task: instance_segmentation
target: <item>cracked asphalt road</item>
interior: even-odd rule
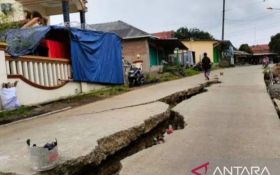
[[[120,175],[192,175],[191,170],[206,162],[210,162],[210,168],[209,172],[211,172],[215,166],[251,166],[256,165],[269,167],[272,174],[278,175],[280,171],[280,122],[272,102],[266,91],[261,66],[252,66],[227,69],[220,85],[211,86],[208,92],[201,94],[183,102],[175,107],[175,111],[183,115],[188,126],[184,130],[176,131],[173,135],[166,137],[166,143],[156,146],[138,153],[122,161],[123,167]]]

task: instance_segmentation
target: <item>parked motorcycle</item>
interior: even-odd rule
[[[144,77],[144,75],[140,68],[134,67],[136,66],[131,65],[129,70],[128,75],[129,87],[138,86],[143,85],[145,80]]]

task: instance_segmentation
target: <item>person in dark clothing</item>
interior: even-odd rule
[[[209,81],[210,77],[209,79],[211,67],[211,62],[210,58],[207,56],[207,53],[204,53],[204,56],[202,60],[202,68],[204,72],[204,75],[207,81],[208,79]]]

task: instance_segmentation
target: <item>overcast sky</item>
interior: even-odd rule
[[[221,39],[222,9],[222,0],[88,0],[88,11],[86,15],[87,23],[90,24],[116,21],[117,20],[121,20],[130,24],[149,33],[172,30],[175,30],[182,26],[186,26],[190,28],[196,27],[209,32],[217,39]],[[271,11],[266,9],[267,7],[271,6],[275,8],[280,8],[280,4],[279,0],[252,0],[226,0],[226,16],[225,39],[231,40],[237,48],[241,43],[258,44],[265,44],[269,42],[272,35],[274,35],[280,31],[280,10]],[[56,16],[51,18],[51,24],[58,24],[62,22],[62,16]],[[74,13],[71,17],[71,21],[79,21],[79,15]]]

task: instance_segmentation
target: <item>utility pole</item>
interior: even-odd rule
[[[225,0],[223,0],[223,11],[222,24],[222,40],[224,40],[224,36],[225,24]]]

